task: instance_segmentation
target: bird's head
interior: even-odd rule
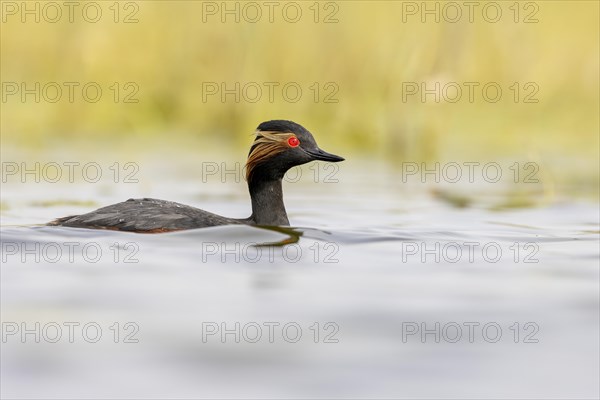
[[[293,167],[317,160],[333,162],[343,161],[344,158],[324,151],[319,148],[312,134],[306,129],[300,125],[291,121],[283,120],[272,120],[260,124],[256,130],[256,137],[250,150],[246,164],[246,178],[249,182],[255,179],[269,180],[274,179],[282,179],[286,171]]]

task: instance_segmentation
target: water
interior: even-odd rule
[[[474,200],[469,207],[458,208],[431,191],[441,185],[401,184],[392,168],[342,166],[336,175],[338,182],[313,182],[314,177],[283,185],[292,229],[270,230],[244,226],[232,226],[156,235],[46,227],[40,225],[55,217],[78,213],[132,197],[156,197],[187,203],[233,217],[246,217],[250,209],[244,185],[235,178],[200,183],[199,171],[189,172],[192,162],[184,160],[169,166],[149,164],[137,185],[109,181],[41,184],[10,182],[3,188],[1,289],[3,333],[1,360],[2,396],[8,398],[288,398],[292,397],[381,398],[598,398],[599,363],[599,211],[597,203],[547,196],[533,189],[536,207],[496,209],[508,193],[503,185],[460,185],[455,192],[468,193]],[[305,179],[313,170],[304,168]]]

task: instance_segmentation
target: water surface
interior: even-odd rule
[[[507,191],[502,186],[470,186],[454,193],[467,193],[473,200],[463,208],[439,195],[439,185],[402,185],[391,170],[373,168],[370,173],[340,169],[337,182],[314,182],[313,178],[283,185],[292,230],[273,230],[242,226],[219,227],[157,235],[147,235],[41,226],[52,218],[83,212],[131,197],[158,197],[190,204],[236,218],[249,215],[249,204],[243,181],[229,179],[198,182],[198,173],[173,174],[176,166],[148,172],[138,184],[80,182],[32,185],[13,182],[3,187],[1,291],[3,334],[1,365],[2,396],[12,398],[46,398],[351,397],[405,398],[598,397],[599,208],[596,202],[555,197],[548,199],[534,190],[532,208],[497,208],[506,201]],[[41,335],[37,344],[34,332],[21,337],[23,327]],[[73,340],[69,341],[68,323],[74,323]],[[57,324],[63,335],[53,344]],[[96,341],[95,328],[100,326],[102,336]]]

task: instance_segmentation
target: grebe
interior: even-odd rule
[[[285,120],[273,120],[261,123],[257,128],[255,139],[250,149],[246,165],[246,178],[251,198],[252,212],[251,216],[245,219],[235,219],[218,215],[193,207],[169,201],[148,198],[134,199],[104,207],[86,214],[60,218],[53,221],[47,225],[97,229],[105,229],[144,233],[156,233],[232,224],[240,224],[278,226],[288,226],[289,222],[283,200],[282,180],[286,171],[293,167],[317,160],[333,162],[344,161],[342,157],[328,153],[320,149],[309,131],[297,123]]]

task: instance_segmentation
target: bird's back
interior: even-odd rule
[[[49,225],[97,229],[103,229],[147,233],[155,233],[198,228],[222,225],[239,224],[244,221],[221,216],[193,207],[169,201],[147,198],[141,199],[132,199],[105,207],[85,214],[60,218],[49,223]]]

